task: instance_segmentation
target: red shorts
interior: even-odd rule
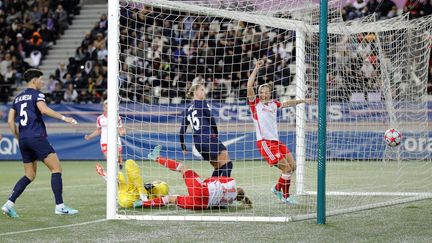
[[[107,144],[101,144],[101,149],[102,153],[106,153],[107,151]],[[122,151],[122,147],[120,144],[118,147],[118,152],[121,153]]]
[[[286,158],[286,154],[290,153],[289,149],[282,143],[278,141],[272,140],[261,140],[257,141],[257,146],[260,153],[266,160],[270,166],[274,166],[276,164],[282,159]]]
[[[189,170],[184,173],[183,178],[187,187],[188,195],[184,195],[178,196],[176,204],[180,207],[186,209],[199,210],[208,208],[209,197],[209,193],[208,188],[203,182],[199,175],[192,171],[193,170]]]

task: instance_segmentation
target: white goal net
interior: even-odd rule
[[[245,208],[237,202],[229,206],[195,210],[182,209],[173,202],[161,207],[116,207],[116,218],[171,220],[256,221],[288,221],[312,218],[316,215],[318,98],[319,8],[315,1],[208,0],[186,1],[141,0],[137,1],[120,1],[119,16],[118,57],[113,65],[119,65],[117,94],[118,110],[127,132],[123,140],[123,160],[132,159],[139,165],[143,182],[166,181],[171,195],[189,194],[181,173],[171,171],[146,157],[156,145],[162,145],[161,156],[183,163],[206,179],[212,175],[213,167],[194,148],[191,127],[185,135],[185,144],[190,152],[184,155],[180,144],[179,133],[185,109],[192,101],[185,96],[193,84],[202,84],[219,132],[218,139],[225,145],[233,165],[232,176],[253,202],[253,208]],[[371,16],[344,23],[340,18],[341,1],[329,1],[327,100],[327,144],[326,207],[329,215],[395,204],[432,197],[432,143],[429,125],[430,119],[426,90],[429,57],[432,43],[432,17],[409,20],[406,15],[380,21]],[[290,194],[297,200],[297,204],[287,204],[280,202],[271,190],[280,178],[280,170],[269,166],[256,147],[256,136],[249,106],[246,100],[246,83],[258,59],[265,61],[257,76],[257,85],[271,83],[273,98],[282,101],[308,98],[314,102],[278,110],[279,139],[289,148],[297,162],[297,169],[292,176]],[[396,147],[387,146],[382,136],[389,127],[397,128],[403,135],[402,144]],[[131,180],[123,167],[127,183]],[[138,200],[138,192],[130,190]],[[108,197],[120,197],[108,192]]]

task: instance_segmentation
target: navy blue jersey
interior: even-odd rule
[[[183,117],[180,132],[180,142],[183,150],[185,150],[184,139],[184,135],[186,131],[188,126],[191,125],[195,142],[196,141],[201,141],[203,136],[207,136],[208,137],[213,136],[217,136],[218,132],[216,123],[211,113],[210,107],[205,100],[193,100],[191,104],[187,107],[183,114]]]
[[[46,128],[43,120],[42,115],[37,106],[37,102],[41,101],[45,102],[45,97],[43,93],[35,89],[27,88],[15,98],[12,105],[12,109],[16,111],[18,119],[19,127],[19,137],[23,138],[46,137],[47,135]]]

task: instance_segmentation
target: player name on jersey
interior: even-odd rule
[[[21,101],[25,101],[30,100],[32,99],[32,95],[21,95],[23,96],[19,96],[15,98],[15,103],[17,103]]]

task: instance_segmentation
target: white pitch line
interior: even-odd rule
[[[74,224],[65,225],[48,227],[44,228],[40,228],[27,230],[19,231],[4,233],[0,233],[0,236],[4,236],[20,234],[27,233],[35,232],[53,229],[63,228],[79,226],[85,225],[102,222],[107,221],[107,219],[100,219],[98,220],[90,221]]]

